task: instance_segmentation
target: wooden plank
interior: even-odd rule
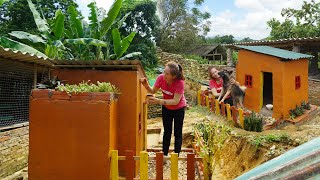
[[[188,153],[187,156],[187,180],[195,180],[195,154],[193,153]]]
[[[206,108],[207,106],[209,110],[210,109],[209,102],[209,98],[206,94],[205,96],[206,104]]]
[[[156,155],[156,180],[163,180],[163,152],[157,152]]]
[[[140,179],[143,180],[148,180],[148,153],[145,151],[141,151],[140,154]]]
[[[222,116],[226,116],[225,107],[225,105],[223,101],[221,104],[221,114]]]
[[[111,150],[111,179],[114,180],[118,180],[119,178],[118,173],[119,175],[118,170],[119,172],[118,167],[118,151],[116,150]]]
[[[230,104],[226,104],[227,118],[230,122],[232,119],[231,115]]]
[[[215,113],[218,115],[220,115],[220,105],[218,100],[216,98],[215,103]]]
[[[239,116],[239,122],[241,127],[244,128],[244,120],[243,113],[243,109],[239,108],[238,110]]]
[[[201,91],[199,90],[197,94],[198,100],[198,105],[201,105]]]
[[[171,153],[171,180],[178,180],[178,153]]]
[[[131,150],[127,150],[126,153],[126,161],[125,159],[126,163],[125,161],[126,169],[126,179],[128,180],[132,180],[134,179],[135,167],[134,152]]]
[[[211,101],[211,111],[214,112],[215,110],[215,98],[216,97],[212,96]]]
[[[238,112],[236,108],[233,106],[231,108],[232,114],[232,118],[235,124],[237,124],[237,112]]]

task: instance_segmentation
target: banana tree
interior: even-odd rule
[[[118,15],[122,5],[122,0],[116,0],[111,7],[107,14],[107,17],[104,17],[104,14],[100,11],[98,9],[95,2],[90,3],[88,6],[90,10],[89,20],[88,31],[84,31],[85,27],[78,17],[77,13],[74,8],[75,7],[70,7],[69,11],[71,18],[69,23],[74,25],[69,32],[67,32],[69,39],[64,40],[66,43],[72,46],[72,49],[76,52],[76,58],[90,57],[88,59],[92,59],[106,60],[111,58],[114,59],[120,59],[121,57],[126,51],[135,35],[134,32],[130,34],[122,39],[120,34],[117,28],[114,28],[111,33],[112,26],[116,23],[116,19]],[[114,54],[110,55],[111,42],[113,42]],[[134,53],[129,55],[134,55],[138,53]],[[124,22],[122,19],[119,23]],[[70,38],[73,37],[73,39]]]
[[[41,17],[39,13],[34,5],[31,0],[27,0],[30,9],[33,15],[37,28],[41,35],[40,36],[31,34],[23,31],[11,31],[10,35],[19,39],[22,41],[27,41],[27,44],[20,43],[11,39],[2,37],[2,40],[0,45],[6,48],[10,48],[16,50],[22,51],[26,51],[33,54],[42,54],[43,57],[55,58],[60,59],[65,57],[67,51],[60,39],[64,36],[64,21],[65,17],[61,10],[57,10],[55,14],[52,25],[49,27],[46,19]],[[35,51],[35,48],[30,47],[32,46],[36,47],[37,51]]]

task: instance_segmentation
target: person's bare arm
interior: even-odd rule
[[[173,99],[161,99],[153,97],[150,97],[148,103],[150,104],[154,104],[169,105],[176,105],[180,102],[182,95],[183,94],[176,94],[175,92],[174,97]]]
[[[222,98],[220,102],[219,100],[220,104],[222,101],[223,103],[225,99],[230,95],[231,91],[229,89],[225,94],[223,98]]]
[[[154,94],[159,90],[159,88],[154,86],[152,87],[150,86],[147,79],[145,78],[141,78],[140,81],[142,84],[146,89],[149,93]]]
[[[216,89],[214,88],[212,88],[211,91],[212,95],[216,97],[219,97],[221,93],[218,93]]]

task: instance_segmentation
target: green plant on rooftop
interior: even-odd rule
[[[120,90],[115,86],[108,82],[101,82],[97,81],[97,84],[89,83],[89,81],[82,81],[84,82],[75,85],[71,85],[67,84],[63,85],[63,84],[57,86],[56,89],[56,90],[63,91],[67,92],[68,94],[73,93],[78,94],[76,93],[91,92],[111,92],[119,94],[120,92]]]

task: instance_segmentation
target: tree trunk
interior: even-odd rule
[[[318,52],[312,52],[312,55],[315,57],[310,60],[311,62],[309,68],[309,75],[311,75],[311,76],[319,74],[318,61]]]

